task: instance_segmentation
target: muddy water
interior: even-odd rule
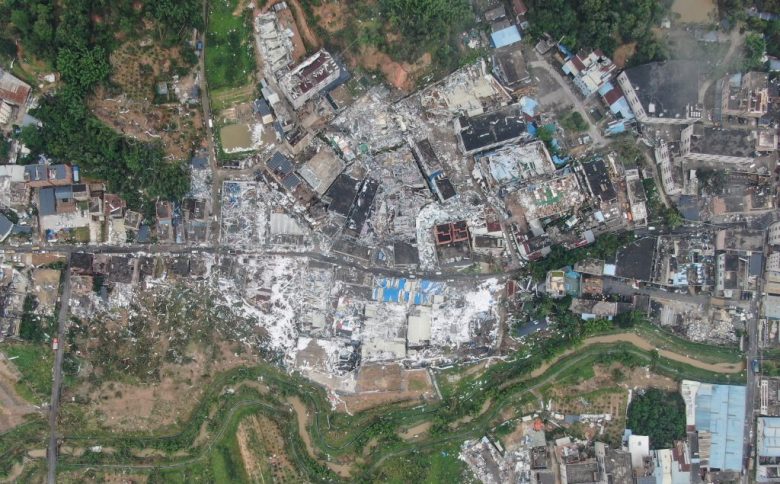
[[[674,0],[672,7],[672,12],[680,15],[679,20],[688,23],[712,23],[716,17],[717,9],[715,0]]]
[[[232,125],[227,125],[220,130],[220,136],[224,151],[231,151],[245,149],[250,149],[252,146],[252,142],[250,129],[247,124],[234,124]]]

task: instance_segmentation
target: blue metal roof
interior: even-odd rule
[[[267,167],[272,171],[285,175],[292,173],[294,167],[292,163],[286,156],[281,153],[277,151],[272,156],[266,163]]]
[[[757,452],[760,457],[780,457],[780,417],[759,417],[757,425],[759,438],[757,444]]]
[[[738,471],[742,470],[743,460],[743,449],[746,395],[746,387],[742,386],[701,384],[696,395],[695,423],[697,430],[711,432],[711,444],[709,464],[710,468]]]
[[[73,198],[73,191],[72,186],[68,185],[69,186],[62,186],[54,188],[55,195],[56,200],[67,200]]]
[[[611,82],[607,81],[609,82],[604,83],[598,90],[598,94],[601,96],[605,96],[608,92],[612,90],[614,87]]]
[[[493,33],[491,36],[494,47],[498,48],[513,44],[522,40],[522,37],[516,25],[512,25],[503,29]]]

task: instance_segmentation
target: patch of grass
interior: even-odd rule
[[[253,43],[253,34],[251,26],[251,15],[248,11],[238,15],[233,15],[240,0],[226,0],[210,3],[209,15],[206,39],[205,62],[206,74],[210,89],[216,90],[224,88],[237,88],[245,85],[250,82],[256,67]]]
[[[39,403],[50,397],[52,385],[53,353],[51,349],[46,346],[24,343],[12,343],[1,348],[17,368],[22,376],[17,385],[17,390],[22,397],[33,403]]]
[[[454,443],[436,446],[425,453],[421,452],[410,453],[387,459],[373,476],[375,482],[399,483],[415,482],[430,483],[453,482],[475,482],[473,477],[463,461],[458,459],[459,449],[459,443]]]
[[[214,111],[218,112],[226,108],[242,103],[252,101],[253,98],[256,91],[255,87],[250,84],[237,88],[227,88],[211,91],[210,97],[211,99],[211,106]]]
[[[739,363],[743,361],[743,356],[736,346],[731,347],[727,346],[719,346],[700,343],[689,341],[648,323],[637,325],[635,328],[638,334],[658,348],[668,350],[682,355],[686,355],[702,362],[715,364],[720,363]]]

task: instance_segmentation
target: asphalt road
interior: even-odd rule
[[[621,280],[605,277],[603,280],[603,288],[605,293],[629,296],[636,294],[643,294],[652,297],[693,304],[699,304],[704,305],[709,302],[711,296],[705,295],[693,295],[686,293],[682,294],[669,291],[665,291],[651,287],[643,287],[635,288]]]
[[[749,310],[751,314],[746,323],[747,347],[745,348],[747,373],[746,392],[746,412],[743,448],[743,457],[745,461],[745,471],[741,481],[746,484],[751,481],[751,470],[748,464],[752,453],[753,429],[759,412],[757,407],[759,403],[756,397],[756,390],[760,383],[760,367],[758,373],[754,372],[751,363],[755,359],[760,361],[760,354],[758,330],[758,322],[761,312],[761,296],[763,289],[763,279],[758,277],[756,295],[750,302]],[[768,244],[764,244],[764,259],[768,254]]]
[[[68,257],[68,266],[63,273],[62,292],[59,303],[58,326],[57,336],[60,343],[55,354],[55,362],[53,372],[53,379],[51,399],[49,409],[49,414],[50,436],[47,450],[48,472],[47,483],[54,484],[56,480],[57,450],[57,420],[60,401],[62,378],[62,364],[64,357],[64,343],[65,329],[69,313],[70,283],[70,272],[69,265],[70,257]]]

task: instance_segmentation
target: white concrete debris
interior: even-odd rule
[[[479,329],[482,323],[499,318],[496,312],[498,294],[503,286],[497,279],[490,279],[480,284],[475,290],[466,292],[461,297],[440,305],[434,305],[431,332],[431,343],[435,346],[456,346],[468,343],[475,339],[475,330]],[[490,340],[495,342],[499,325],[494,324],[490,334]]]

